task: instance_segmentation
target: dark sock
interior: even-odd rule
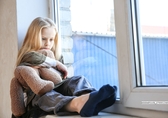
[[[98,115],[99,112],[108,107],[109,107],[114,104],[116,100],[116,97],[117,87],[115,86],[112,87],[115,89],[115,92],[108,98],[104,100],[97,104],[97,105],[93,114],[96,115]]]
[[[114,94],[115,90],[113,87],[108,84],[103,86],[98,90],[100,91],[95,91],[91,92],[88,100],[83,107],[80,112],[80,115],[83,117],[89,117],[95,115],[95,110],[97,105],[102,101],[108,98],[113,94]],[[99,107],[98,111],[100,109]]]

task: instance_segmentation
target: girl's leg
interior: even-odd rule
[[[99,112],[105,108],[109,107],[110,106],[115,103],[116,97],[116,91],[117,89],[114,85],[113,87],[109,85],[105,85],[101,87],[99,91],[94,91],[90,93],[83,95],[80,96],[75,98],[66,105],[65,106],[64,108],[68,111],[75,112],[72,110],[74,110],[80,114],[80,115],[84,117],[88,117],[96,115],[98,115]]]
[[[86,117],[87,116],[91,116],[96,115],[103,109],[112,105],[115,101],[116,88],[109,85],[105,85],[102,87],[101,87],[99,91],[96,91],[85,78],[80,76],[76,76],[65,81],[64,83],[54,90],[45,94],[46,95],[40,96],[36,96],[33,102],[34,105],[38,105],[41,109],[48,112],[52,111],[56,114],[61,111],[63,110],[71,112],[77,112],[82,116]]]
[[[56,89],[55,90],[66,95],[79,96],[75,98],[70,102],[66,105],[63,107],[68,111],[73,112],[75,111],[79,113],[80,113],[81,116],[91,116],[99,114],[97,113],[106,108],[110,106],[115,103],[116,97],[116,93],[117,89],[115,86],[113,87],[109,85],[104,85],[106,86],[101,87],[99,91],[96,91],[96,89],[92,87],[92,86],[85,77],[81,76],[75,76],[71,78],[70,78],[61,86]]]
[[[84,76],[74,76],[72,77],[67,79],[62,85],[57,88],[53,89],[56,91],[64,95],[69,96],[79,96],[84,94],[89,93],[93,91],[97,91],[96,90],[89,82]]]
[[[80,103],[81,97],[85,102],[90,95],[84,96],[82,96],[78,98],[77,96],[79,96],[83,94],[89,93],[93,91],[96,91],[96,89],[92,87],[90,83],[82,76],[75,76],[71,78],[69,78],[58,87],[53,90],[52,91],[47,93],[42,96],[36,96],[33,100],[33,106],[37,105],[43,110],[47,112],[54,111],[55,115],[56,114],[61,111],[65,110],[71,112],[77,112],[79,108],[74,104],[79,103]],[[69,107],[64,107],[67,105]],[[79,99],[79,102],[75,102],[78,101]],[[66,104],[71,103],[68,105]],[[64,109],[67,108],[69,109]],[[44,101],[46,102],[43,102]]]
[[[44,111],[49,112],[54,112],[54,114],[56,114],[66,105],[76,97],[74,96],[65,96],[53,90],[49,92],[48,92],[42,96],[40,96],[36,95],[35,97],[32,101],[32,106],[40,106],[38,107]]]

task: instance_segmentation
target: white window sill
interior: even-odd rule
[[[139,117],[128,116],[116,114],[107,113],[103,112],[100,112],[98,116],[91,116],[94,118],[137,118]],[[46,115],[48,116],[39,117],[42,118],[80,118],[82,117],[78,115],[68,116],[62,116],[50,115]]]

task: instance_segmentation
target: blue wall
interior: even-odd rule
[[[74,64],[73,64],[75,75],[83,75],[91,82],[94,87],[98,89],[99,88],[103,85],[106,84],[117,85],[118,87],[118,75],[116,49],[116,42],[115,37],[113,37],[87,36],[76,35],[72,37],[74,41],[74,45],[72,50],[74,54]]]
[[[145,72],[146,81],[147,85],[168,85],[168,38],[143,38],[144,56],[145,70],[146,74]]]
[[[94,86],[98,89],[99,88],[104,84],[108,84],[115,85],[119,86],[118,77],[117,57],[116,50],[116,41],[115,37],[91,36],[83,35],[73,35],[72,37],[74,41],[73,51],[74,55],[74,64],[73,64],[75,75],[84,75],[92,84]],[[146,80],[146,84],[149,85],[168,85],[168,60],[168,39],[164,38],[143,38],[144,54],[145,72]]]

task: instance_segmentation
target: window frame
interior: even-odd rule
[[[134,5],[134,0],[115,0],[114,3],[114,8],[116,32],[117,51],[118,63],[118,73],[120,88],[120,97],[121,99],[116,102],[116,104],[108,109],[106,110],[108,111],[125,114],[144,117],[157,117],[155,116],[162,117],[167,117],[168,114],[166,113],[168,110],[168,104],[160,105],[162,104],[156,104],[160,101],[168,101],[168,88],[166,87],[137,87],[136,80],[137,74],[139,78],[140,74],[141,73],[135,71],[137,70],[134,57],[135,57],[134,53],[138,53],[134,49],[135,40],[137,42],[138,42],[137,38],[138,38],[137,34],[132,34],[136,31],[135,30],[139,25],[138,23],[137,27],[133,26],[133,23],[135,26],[135,21],[132,21],[131,17],[135,17],[134,16],[131,12],[131,4],[132,2]],[[144,102],[149,102],[150,101],[154,103],[145,105]],[[146,111],[146,114],[142,113]],[[142,60],[141,63],[143,62]]]
[[[59,17],[60,19],[59,12],[59,0],[48,0],[49,16],[56,24],[57,29],[60,34],[60,22]]]

